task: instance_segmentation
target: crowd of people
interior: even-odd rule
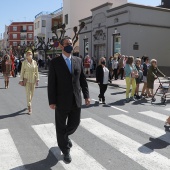
[[[60,43],[60,47],[62,50],[62,54],[57,56],[52,59],[48,56],[49,63],[48,86],[48,93],[49,107],[55,111],[56,131],[58,145],[64,156],[64,161],[69,164],[72,160],[70,153],[73,144],[68,136],[73,134],[79,126],[81,114],[81,108],[82,102],[81,91],[83,92],[83,96],[85,100],[85,105],[90,106],[90,97],[88,85],[86,77],[90,77],[94,70],[96,71],[96,81],[99,86],[99,93],[98,97],[100,103],[105,104],[105,94],[109,82],[111,83],[114,78],[115,81],[119,79],[126,81],[126,102],[137,100],[144,96],[145,97],[153,97],[154,82],[158,77],[159,73],[162,77],[167,77],[157,68],[157,60],[153,59],[149,60],[149,57],[145,56],[141,58],[135,58],[132,56],[127,56],[119,54],[118,53],[110,57],[108,63],[105,57],[100,57],[98,65],[95,60],[88,55],[83,59],[79,57],[72,56],[73,46],[72,40],[68,37],[64,37]],[[24,86],[26,91],[26,96],[29,116],[32,112],[32,101],[35,88],[39,82],[38,64],[33,58],[32,51],[27,51],[23,61],[13,56],[13,54],[6,54],[0,61],[0,67],[4,77],[5,83],[5,88],[9,88],[9,78],[12,74],[14,78],[19,71],[20,77],[19,85]],[[141,94],[139,94],[139,86],[142,81],[143,83],[143,88]],[[166,124],[170,125],[170,117],[166,120]],[[130,90],[132,86],[132,90]]]
[[[34,92],[35,86],[36,85],[38,85],[39,78],[38,67],[37,62],[31,57],[33,56],[31,51],[27,51],[25,55],[25,58],[19,57],[19,58],[14,56],[12,52],[9,53],[11,54],[6,54],[2,57],[1,55],[0,60],[0,71],[3,75],[4,79],[5,89],[8,89],[9,87],[9,83],[10,77],[17,77],[17,75],[20,75],[20,80],[19,84],[23,86],[25,86],[26,92],[27,103],[28,109],[28,114],[31,114],[32,112],[31,104]]]
[[[116,80],[120,77],[121,81],[125,79],[126,85],[126,102],[134,101],[144,98],[142,97],[148,98],[152,98],[153,100],[154,94],[154,82],[158,77],[159,76],[166,78],[166,77],[159,69],[157,65],[157,61],[158,60],[154,59],[149,60],[149,57],[145,56],[141,58],[137,57],[135,60],[133,56],[128,56],[117,54],[116,53],[113,57],[111,56],[108,61],[108,66],[106,63],[106,58],[102,56],[99,60],[99,63],[96,69],[96,82],[98,83],[99,87],[99,91],[100,91],[98,96],[99,100],[99,103],[105,104],[105,97],[104,95],[107,89],[108,83],[112,81],[114,76],[114,80]],[[143,86],[141,94],[139,94],[139,87],[142,82]],[[165,123],[170,125],[170,117],[169,117]]]

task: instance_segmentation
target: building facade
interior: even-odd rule
[[[75,36],[74,35],[73,29],[75,26],[79,26],[79,20],[83,18],[89,17],[91,14],[91,9],[102,4],[106,2],[108,2],[112,3],[112,7],[115,7],[126,3],[128,1],[126,0],[84,0],[86,1],[78,0],[63,0],[63,23],[67,24],[66,25],[66,34],[64,35],[71,37],[71,38]],[[76,43],[75,48],[77,48],[76,46],[79,46],[79,42]]]
[[[19,45],[17,44],[23,45],[24,43],[26,44],[30,43],[34,41],[34,26],[33,22],[15,22],[11,23],[8,27],[7,37],[5,34],[4,38],[5,37],[6,37],[5,39],[7,38],[7,47],[11,46],[15,47]]]
[[[43,37],[45,38],[45,42],[47,42],[49,38],[50,39],[51,39],[53,35],[52,32],[52,27],[55,26],[59,26],[57,27],[61,26],[62,22],[62,12],[63,12],[62,8],[59,9],[51,13],[47,12],[41,12],[35,16],[34,25],[34,33],[35,39],[38,35],[39,37]]]
[[[104,57],[108,58],[118,52],[122,54],[129,55],[136,57],[141,57],[144,55],[157,59],[159,66],[166,70],[170,68],[170,22],[168,22],[170,17],[170,10],[157,7],[152,7],[140,5],[129,3],[113,8],[112,7],[112,3],[106,3],[102,5],[91,10],[92,14],[90,17],[80,20],[80,22],[85,22],[86,24],[80,35],[80,55],[84,56],[88,54],[93,57],[98,61],[100,57]]]

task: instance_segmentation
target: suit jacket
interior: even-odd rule
[[[48,78],[48,93],[49,105],[54,104],[56,104],[57,108],[61,110],[70,110],[72,106],[73,102],[73,98],[75,98],[75,102],[80,109],[82,103],[81,96],[81,89],[82,91],[85,99],[89,98],[89,94],[88,85],[83,70],[83,64],[81,59],[77,57],[72,56],[71,58],[72,64],[72,72],[71,74],[62,55],[60,56],[55,58],[51,60]]]
[[[104,73],[102,65],[98,65],[100,66],[97,66],[96,71],[96,82],[102,84],[103,84]],[[109,79],[110,83],[112,78],[111,77],[110,70],[109,73]]]
[[[27,82],[32,83],[36,83],[37,80],[39,80],[39,76],[37,63],[36,61],[32,59],[32,63],[31,64],[26,60],[23,61],[22,64],[20,77],[20,81],[23,81],[24,78],[28,79],[27,80]]]

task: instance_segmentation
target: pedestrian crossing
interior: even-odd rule
[[[94,137],[98,140],[102,141],[112,148],[133,161],[145,169],[152,170],[170,170],[170,157],[163,155],[141,143],[138,142],[128,136],[128,134],[123,134],[117,130],[111,128],[105,123],[94,118],[86,118],[81,120],[81,128]],[[77,142],[72,140],[73,146],[71,153],[73,161],[69,164],[65,164],[63,161],[62,155],[58,147],[56,138],[55,125],[52,123],[45,124],[33,125],[32,129],[43,143],[47,146],[59,162],[57,163],[61,166],[66,170],[108,170],[102,163],[98,161],[90,154],[86,148],[82,148]],[[8,129],[2,129],[0,132],[0,170],[17,170],[21,169],[25,170],[23,162],[21,157],[10,132]],[[127,129],[130,130],[132,128],[136,130],[140,133],[146,134],[151,137],[158,138],[170,145],[170,132],[165,132],[165,130],[152,125],[135,118],[130,114],[124,113],[125,114],[111,115],[108,116],[108,120],[112,123],[119,122],[119,126],[124,125],[131,128]],[[151,111],[144,111],[136,113],[142,115],[150,119],[155,119],[161,122],[166,120],[168,116],[157,112]],[[103,161],[105,158],[104,153],[103,156]],[[169,108],[164,110],[170,111]],[[88,141],[90,145],[92,141]],[[110,152],[113,154],[115,152]]]
[[[3,170],[9,170],[15,167],[22,166],[23,164],[19,154],[12,138],[8,129],[2,129],[4,130],[0,130],[0,169]]]

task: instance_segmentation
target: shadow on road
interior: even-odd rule
[[[34,87],[37,88],[47,88],[47,86],[36,86],[38,87]]]
[[[48,154],[46,158],[37,162],[31,163],[32,164],[27,164],[23,166],[17,167],[10,170],[52,170],[52,167],[56,165],[57,164],[59,160],[55,157],[53,153],[57,151],[56,150],[59,148],[54,147],[50,149]]]
[[[89,106],[84,105],[86,104],[82,105],[81,109],[82,108],[83,109],[93,107],[95,107],[99,106],[99,102],[97,101],[96,100],[94,104],[90,104]]]
[[[8,115],[0,115],[0,120],[3,119],[17,116],[25,115],[27,113],[22,113],[28,109],[26,108],[24,109],[19,111]]]
[[[109,105],[114,106],[121,106],[125,105],[126,101],[125,103],[125,99],[120,99],[122,100],[115,101],[117,102],[109,103]]]
[[[170,132],[166,131],[167,132],[163,135],[157,138],[149,138],[150,142],[147,143],[141,146],[138,150],[142,153],[146,154],[150,154],[152,152],[156,149],[162,149],[168,147],[170,144],[170,143],[168,143],[162,140],[163,139],[167,139],[165,140],[169,139],[170,142]]]
[[[111,93],[111,95],[115,95],[122,94],[126,93],[126,91],[122,91],[122,92]]]

